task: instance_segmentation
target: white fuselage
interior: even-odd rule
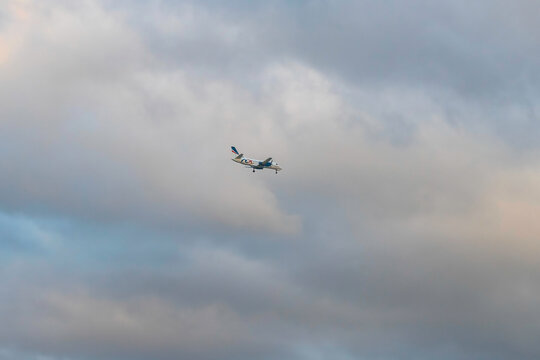
[[[278,164],[272,161],[267,165],[263,165],[263,161],[244,157],[240,157],[242,158],[234,158],[230,160],[232,160],[240,164],[241,164],[245,165],[254,169],[269,169],[277,171],[281,171],[282,169]]]

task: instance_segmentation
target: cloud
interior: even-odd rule
[[[237,227],[293,232],[298,230],[299,224],[295,218],[280,212],[273,196],[262,183],[249,182],[238,174],[229,181],[214,182],[214,178],[231,166],[224,167],[223,157],[233,140],[249,136],[249,129],[241,130],[238,125],[254,108],[253,100],[233,84],[206,79],[196,79],[183,71],[165,72],[150,68],[142,70],[139,61],[146,56],[131,31],[111,15],[95,5],[82,7],[83,13],[61,7],[50,14],[40,14],[30,32],[38,31],[45,25],[48,29],[37,46],[27,47],[27,53],[21,54],[22,61],[4,69],[2,76],[5,80],[4,92],[11,94],[4,98],[4,117],[5,121],[3,166],[10,175],[6,182],[15,181],[5,188],[5,201],[13,209],[34,207],[93,218],[118,218],[125,221],[125,213],[130,218],[155,221],[170,225],[185,216],[193,218],[210,217],[215,221]],[[18,81],[22,73],[36,85]],[[225,122],[236,116],[240,117],[232,127]],[[31,107],[26,106],[29,99],[33,99]]]
[[[494,359],[537,358],[538,308],[537,214],[539,199],[535,116],[537,81],[533,59],[537,51],[533,35],[539,29],[529,17],[530,3],[424,4],[345,2],[330,6],[319,2],[283,3],[106,2],[10,2],[0,33],[0,150],[0,202],[4,260],[0,273],[2,284],[0,347],[0,356],[88,359],[177,358],[403,358]],[[285,170],[281,174],[253,174],[229,161],[230,144],[255,157],[273,156]]]
[[[228,348],[230,353],[246,351],[245,347],[239,349],[244,342],[249,340],[250,336],[232,313],[218,305],[213,305],[197,308],[177,308],[158,299],[145,299],[117,302],[89,297],[83,294],[59,294],[51,293],[37,298],[34,303],[27,304],[26,313],[19,314],[17,325],[13,323],[11,333],[3,337],[25,337],[27,347],[36,347],[50,351],[76,355],[81,351],[97,357],[116,355],[121,358],[146,358],[152,356],[159,358],[172,358],[171,351],[178,356],[195,355],[201,347],[205,346],[208,358],[213,358],[224,348]],[[163,348],[168,349],[164,354],[160,354]],[[52,349],[50,344],[56,344]]]

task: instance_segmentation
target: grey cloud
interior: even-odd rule
[[[240,5],[233,2],[214,2],[199,4],[189,2],[152,4],[147,7],[164,22],[153,22],[150,26],[154,29],[166,28],[162,23],[175,25],[160,37],[151,39],[158,41],[166,39],[177,46],[177,51],[172,50],[173,59],[181,59],[201,51],[208,51],[207,55],[200,58],[197,63],[227,69],[223,64],[234,64],[238,67],[249,67],[246,57],[257,64],[284,58],[299,58],[313,66],[340,74],[343,78],[357,83],[380,82],[385,84],[398,82],[415,83],[419,82],[436,87],[450,87],[465,95],[481,96],[499,94],[501,99],[511,90],[519,90],[528,85],[537,89],[537,78],[532,59],[538,50],[534,35],[540,30],[529,14],[534,13],[536,7],[528,2],[481,2],[473,4],[461,1],[435,4],[423,1],[405,3],[398,1],[379,3],[365,1],[332,3],[308,1],[294,3],[278,2],[256,2]],[[223,41],[227,33],[218,29],[236,29],[232,42]],[[184,40],[186,35],[195,40],[193,49]],[[204,35],[210,33],[216,41],[206,42]],[[213,26],[206,25],[208,19],[213,19]],[[229,50],[224,54],[222,46],[228,46]],[[176,15],[176,21],[169,20]]]
[[[450,241],[430,238],[389,237],[372,230],[370,236],[352,237],[334,225],[342,225],[338,219],[314,225],[309,235],[290,244],[281,244],[279,256],[263,259],[243,256],[237,251],[197,245],[178,249],[187,257],[183,262],[172,261],[158,272],[146,266],[127,272],[111,269],[101,275],[95,274],[84,290],[79,283],[57,285],[48,281],[39,286],[31,285],[34,275],[19,276],[25,283],[8,282],[11,295],[3,298],[4,322],[10,325],[2,334],[3,343],[44,353],[81,358],[175,358],[179,356],[196,356],[202,358],[232,358],[255,356],[274,358],[312,358],[298,353],[299,343],[312,349],[312,355],[330,350],[328,357],[343,351],[354,357],[379,357],[428,358],[435,356],[463,359],[474,358],[508,358],[517,354],[523,358],[534,358],[537,354],[536,340],[526,334],[536,333],[538,292],[534,285],[538,267],[518,266],[509,259],[495,257],[488,251],[483,259],[471,253],[466,255]],[[3,276],[16,275],[4,270]]]
[[[518,68],[530,69],[535,48],[529,37],[514,45],[515,35],[536,29],[525,3],[495,3],[480,23],[477,13],[484,5],[414,3],[406,8],[400,3],[343,2],[333,6],[318,2],[255,4],[196,3],[126,6],[88,1],[82,5],[65,2],[27,3],[28,18],[10,22],[2,37],[12,41],[0,72],[2,126],[0,206],[10,211],[64,218],[73,228],[59,230],[61,240],[40,258],[15,257],[2,267],[1,317],[9,326],[0,331],[1,346],[31,353],[78,359],[160,358],[363,358],[534,359],[540,351],[532,334],[538,333],[537,239],[540,232],[534,217],[539,208],[537,152],[515,148],[482,127],[491,128],[491,115],[501,122],[534,119],[535,100],[526,112],[518,95],[536,93],[536,79],[521,80]],[[285,168],[283,174],[252,176],[230,162],[225,152],[232,143],[255,156],[273,155]],[[500,30],[490,33],[503,8],[529,22],[502,22]],[[92,232],[87,223],[102,229],[127,226],[132,232]],[[516,139],[526,130],[534,135],[534,126],[515,129]],[[150,8],[142,25],[133,17]],[[504,97],[486,101],[478,99],[493,94]],[[529,51],[515,55],[513,46]]]
[[[535,13],[535,6],[527,2],[448,2],[435,4],[423,1],[378,3],[365,1],[331,3],[312,1],[291,3],[278,1],[245,3],[214,2],[198,5],[191,2],[153,4],[144,9],[161,21],[143,22],[141,26],[147,35],[146,41],[170,67],[178,66],[217,77],[229,77],[249,85],[252,77],[269,64],[294,59],[356,86],[383,87],[403,86],[412,90],[425,90],[431,93],[446,92],[479,107],[486,115],[480,119],[459,114],[445,96],[439,98],[440,104],[455,114],[454,121],[472,128],[484,127],[517,147],[535,147],[537,102],[539,83],[535,60],[539,52],[536,39],[539,29],[529,14]]]

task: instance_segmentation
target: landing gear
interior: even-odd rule
[[[255,173],[255,169],[253,169],[252,172]]]
[[[276,169],[275,174],[278,174],[278,171]]]

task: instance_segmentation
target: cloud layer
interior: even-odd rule
[[[535,359],[540,353],[535,335],[539,332],[540,277],[537,215],[540,199],[536,114],[539,80],[534,59],[538,56],[536,7],[528,2],[443,2],[436,5],[422,1],[377,3],[365,2],[205,2],[11,1],[0,6],[0,261],[0,319],[0,359],[328,359]],[[253,173],[229,161],[229,145],[257,158],[273,156],[285,170],[279,174]]]

